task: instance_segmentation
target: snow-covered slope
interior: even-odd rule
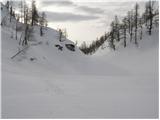
[[[121,49],[115,52],[105,53],[105,50],[98,53],[92,56],[86,56],[76,47],[75,52],[68,50],[65,46],[66,43],[74,44],[68,40],[64,42],[59,42],[57,37],[58,33],[56,30],[49,28],[46,29],[43,37],[39,37],[39,26],[34,27],[34,41],[29,42],[29,47],[22,53],[18,55],[13,59],[10,58],[17,53],[18,49],[22,49],[18,44],[20,40],[16,40],[14,34],[12,39],[11,37],[15,31],[13,28],[14,19],[11,24],[6,17],[7,24],[1,28],[2,40],[2,117],[5,118],[154,118],[158,117],[158,31],[156,28],[151,37],[144,35],[144,38],[141,42],[141,46],[137,49],[131,45],[127,49]],[[59,44],[64,47],[63,51],[58,50],[54,45]],[[7,9],[2,12],[2,17],[7,15]],[[18,37],[20,37],[21,31],[18,32]],[[20,22],[18,26],[23,26]]]
[[[159,46],[158,48],[159,42],[159,28],[154,26],[154,29],[152,30],[152,34],[150,37],[144,28],[143,35],[143,39],[142,40],[138,40],[138,46],[135,45],[133,40],[131,44],[128,38],[127,41],[127,46],[125,49],[123,46],[123,41],[120,43],[119,44],[116,51],[113,51],[107,48],[103,49],[100,48],[93,56],[99,59],[102,59],[108,62],[109,63],[113,63],[113,64],[125,69],[133,74],[137,74],[144,75],[142,74],[148,75],[153,74],[151,75],[158,74],[158,52]]]

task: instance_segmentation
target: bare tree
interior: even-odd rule
[[[142,40],[143,31],[143,27],[142,18],[140,18],[139,21],[140,33],[140,40]]]
[[[61,29],[59,29],[59,41],[62,42],[62,37],[63,33]]]
[[[109,41],[109,47],[115,51],[115,46],[114,42],[115,38],[115,26],[114,28],[115,24],[113,21],[111,24],[111,26],[110,39],[108,39]]]
[[[24,40],[22,42],[22,46],[28,45],[28,33],[29,25],[26,24],[25,29],[24,36]]]
[[[46,20],[46,16],[45,12],[42,12],[42,14],[39,18],[40,30],[40,34],[42,37],[44,33],[43,32],[43,27],[45,26]]]
[[[136,3],[135,8],[134,20],[135,22],[134,21],[135,25],[134,23],[135,29],[135,45],[138,45],[137,36],[138,22],[138,11],[139,7],[138,3]]]
[[[10,10],[10,22],[11,22],[13,10],[11,5]]]
[[[7,0],[6,4],[5,5],[8,10],[9,10],[10,4],[11,3]]]
[[[16,41],[17,39],[17,19],[16,21],[15,30],[16,34],[15,32],[16,36]]]
[[[124,42],[124,49],[126,46],[126,37],[127,25],[127,18],[124,18],[123,21],[123,25],[122,26],[123,30]]]
[[[147,13],[148,11],[148,16],[149,24],[147,28],[148,28],[149,35],[151,35],[153,25],[153,21],[154,13],[153,13],[155,1],[150,0],[150,1],[145,4],[147,4],[146,6],[147,8],[145,9],[148,9]]]
[[[120,26],[118,16],[116,14],[115,18],[114,23],[115,21],[114,26],[115,31],[114,29],[115,33],[114,31],[116,39],[119,43],[120,39]]]

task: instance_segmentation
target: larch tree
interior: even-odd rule
[[[127,18],[124,18],[123,20],[122,29],[123,27],[123,32],[124,44],[124,49],[126,46],[126,37],[127,25]]]
[[[115,46],[114,42],[115,38],[115,23],[113,21],[111,24],[111,29],[109,43],[109,47],[115,51]]]
[[[135,33],[134,37],[135,35],[135,45],[138,45],[137,35],[138,23],[138,12],[139,6],[137,2],[135,6],[134,20]]]
[[[5,5],[8,10],[9,10],[10,4],[11,3],[7,0],[6,4]]]
[[[10,22],[11,22],[13,11],[12,4],[10,7]]]
[[[149,0],[151,1],[149,1],[145,4],[147,4],[146,7],[148,8],[145,8],[149,10],[147,10],[148,14],[147,13],[148,16],[148,22],[149,20],[148,24],[147,28],[148,28],[149,35],[151,35],[153,26],[153,21],[154,13],[153,13],[155,1]]]
[[[45,26],[46,20],[46,16],[45,12],[42,12],[41,16],[39,18],[40,30],[40,36],[43,36],[44,32],[43,34],[43,27]]]
[[[134,23],[134,19],[133,10],[131,11],[130,22],[131,20],[130,27],[130,42],[132,42],[133,36],[133,31]]]
[[[38,22],[39,17],[38,12],[36,6],[36,1],[34,0],[32,0],[32,4],[31,17],[32,15],[31,20],[31,24],[32,26],[37,24]]]
[[[142,40],[143,31],[143,27],[142,18],[140,18],[139,21],[140,33],[140,40]]]
[[[115,18],[114,23],[115,21],[114,26],[115,27],[114,30],[115,28],[115,33],[116,41],[118,41],[119,43],[120,39],[120,26],[118,16],[115,16]]]

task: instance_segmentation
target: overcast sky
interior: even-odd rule
[[[120,18],[126,15],[127,11],[133,9],[136,2],[136,0],[121,0],[121,3],[120,0],[36,0],[37,5],[39,11],[43,11],[46,12],[48,21],[49,23],[49,27],[51,27],[55,29],[60,28],[66,28],[68,33],[68,38],[73,41],[78,41],[79,45],[80,44],[84,41],[88,42],[89,43],[99,37],[107,31],[109,30],[109,26],[115,15],[116,15]],[[143,7],[144,9],[144,1],[140,0],[137,0],[140,5],[140,10],[141,12]],[[30,0],[25,0],[28,1],[32,1]]]
[[[127,11],[133,9],[136,2],[135,0],[129,0],[121,2],[114,0],[90,0],[86,1],[82,0],[52,0],[48,1],[44,0],[40,0],[38,6],[41,10],[46,12],[48,17],[49,22],[49,26],[55,28],[66,28],[68,33],[68,38],[72,40],[73,41],[77,41],[80,45],[84,40],[85,42],[89,43],[99,37],[107,31],[109,30],[109,26],[115,15],[118,15],[119,19],[126,15]],[[140,6],[140,7],[144,8],[144,1],[139,2]],[[141,9],[139,10],[142,11]]]

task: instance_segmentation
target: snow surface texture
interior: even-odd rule
[[[35,41],[30,42],[28,48],[21,54],[20,54],[13,59],[10,58],[18,52],[19,45],[18,44],[19,40],[15,40],[14,34],[12,39],[11,36],[12,32],[15,32],[13,28],[14,24],[14,19],[11,24],[7,23],[7,25],[2,28],[2,100],[2,118],[157,118],[158,116],[158,39],[159,41],[158,35],[159,31],[155,28],[151,37],[144,33],[143,38],[139,43],[139,47],[137,48],[132,44],[128,45],[126,49],[120,48],[115,52],[110,52],[106,49],[100,50],[93,56],[85,56],[77,47],[75,52],[70,51],[65,47],[65,43],[73,43],[67,39],[65,42],[59,42],[57,38],[58,32],[55,30],[48,28],[45,31],[45,35],[42,37],[39,36],[39,26],[34,26],[34,35]],[[61,44],[64,48],[62,52],[55,47],[55,44]],[[2,17],[7,16],[7,10],[4,8],[2,12]],[[21,31],[18,31],[18,38],[20,37]],[[34,58],[33,62],[30,58]]]

